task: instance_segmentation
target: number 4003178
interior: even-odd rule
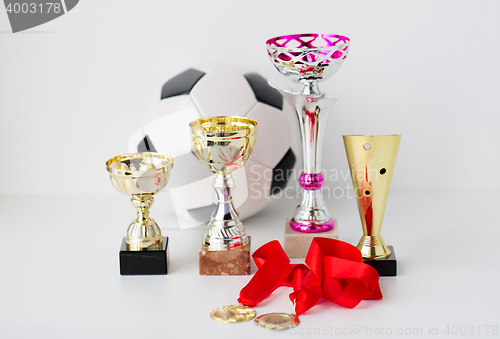
[[[5,10],[9,13],[25,13],[23,14],[30,13],[59,13],[63,10],[60,3],[52,3],[46,2],[48,3],[9,3]]]

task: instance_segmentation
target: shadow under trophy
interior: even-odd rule
[[[144,275],[167,274],[167,257],[168,237],[163,237],[160,229],[155,220],[149,217],[149,210],[154,200],[154,195],[166,186],[170,176],[170,172],[173,166],[173,158],[155,153],[144,153],[126,154],[109,159],[106,163],[112,184],[117,191],[132,197],[131,201],[137,211],[137,218],[129,225],[126,236],[123,240],[119,256],[120,260],[120,275]]]
[[[251,119],[236,117],[226,117],[222,116],[199,119],[190,123],[193,151],[202,164],[216,174],[212,185],[217,195],[218,204],[208,224],[199,254],[199,271],[201,275],[250,275],[250,240],[234,208],[231,193],[236,183],[232,172],[244,165],[250,156],[255,146],[257,134],[257,122]]]
[[[362,254],[365,262],[376,269],[380,276],[397,276],[397,264],[393,246],[387,246],[380,234],[397,155],[401,135],[366,136],[362,135],[347,136],[346,134],[343,138],[353,182],[354,189],[364,234],[359,242],[358,247]]]
[[[310,246],[312,239],[317,236],[338,239],[338,231],[324,203],[321,188],[324,182],[320,161],[322,142],[325,131],[327,118],[338,97],[329,97],[319,89],[318,82],[325,81],[337,72],[347,56],[350,42],[349,38],[340,35],[322,34],[298,34],[277,37],[270,39],[266,42],[269,59],[278,71],[289,80],[303,85],[301,91],[280,88],[270,83],[272,87],[276,88],[293,108],[299,125],[302,148],[303,169],[299,181],[303,191],[301,204],[296,208],[293,218],[285,220],[284,248],[290,258],[305,257]]]

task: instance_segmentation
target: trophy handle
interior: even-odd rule
[[[149,210],[154,201],[154,198],[152,194],[142,194],[140,195],[133,195],[131,201],[137,211],[137,217],[129,226],[126,237],[127,250],[133,251],[152,250],[161,250],[163,240],[161,231],[155,220],[149,216]]]

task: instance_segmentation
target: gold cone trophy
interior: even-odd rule
[[[120,274],[125,275],[167,274],[167,266],[166,249],[168,245],[168,237],[163,238],[161,231],[154,219],[149,216],[149,210],[154,200],[154,194],[164,188],[168,182],[173,163],[173,158],[155,153],[144,153],[126,154],[109,159],[106,163],[112,184],[117,191],[131,197],[131,201],[137,211],[137,218],[130,224],[120,252]]]
[[[351,174],[363,230],[363,235],[358,246],[366,262],[376,268],[380,275],[396,275],[396,263],[394,255],[385,243],[380,233],[394,169],[401,135],[368,136],[360,135],[344,136],[343,137]]]
[[[244,165],[250,156],[255,146],[257,134],[257,122],[246,118],[222,116],[198,119],[190,123],[193,152],[203,165],[215,174],[213,185],[217,196],[218,204],[207,227],[199,255],[200,275],[242,275],[250,273],[250,240],[233,205],[231,191],[236,183],[232,172]]]

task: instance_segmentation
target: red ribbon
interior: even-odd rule
[[[317,303],[322,296],[329,301],[348,308],[354,308],[364,299],[383,299],[378,282],[379,276],[376,270],[363,262],[361,252],[355,247],[349,244],[338,240],[317,237],[313,239],[304,264],[290,264],[290,260],[277,240],[272,241],[260,247],[252,256],[257,266],[258,270],[250,281],[240,292],[239,302],[248,306],[255,306],[280,286],[292,286],[294,291],[289,298],[296,303],[295,311],[297,315],[303,314]]]

